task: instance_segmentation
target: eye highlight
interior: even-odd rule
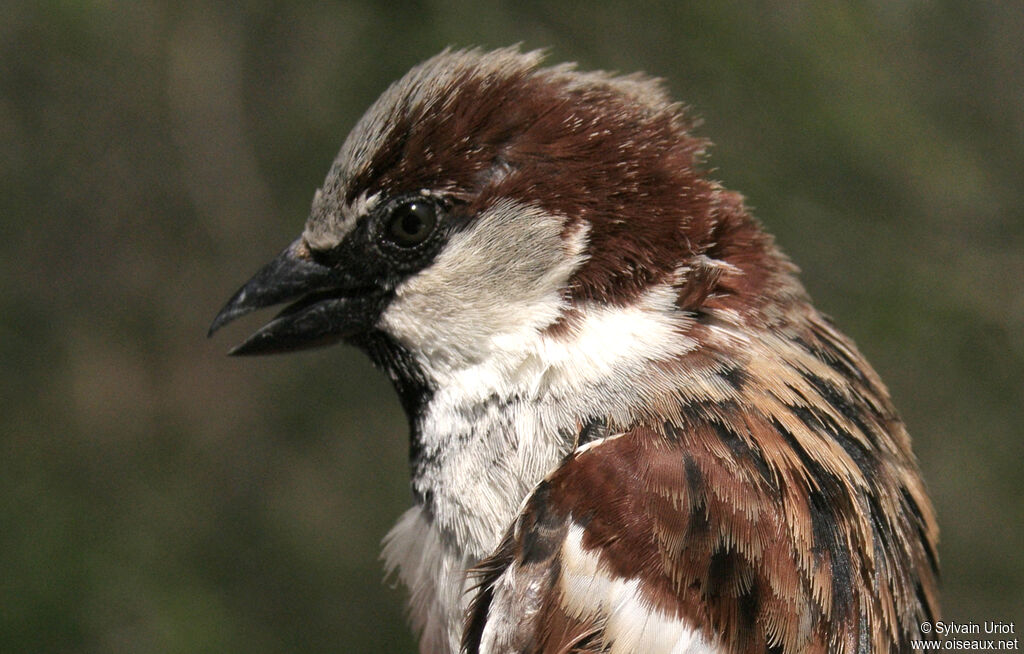
[[[391,211],[386,231],[387,238],[395,244],[401,247],[413,247],[422,243],[428,239],[437,225],[437,207],[432,201],[425,199],[415,199],[398,205]]]

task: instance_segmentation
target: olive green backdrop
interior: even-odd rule
[[[230,293],[299,232],[310,201],[348,129],[388,82],[446,45],[549,47],[551,62],[658,75],[703,118],[716,177],[741,192],[798,265],[817,304],[854,337],[887,382],[909,426],[941,520],[945,616],[962,620],[1014,620],[1024,628],[1024,551],[1021,406],[1024,394],[1024,4],[970,2],[766,3],[508,2],[264,2],[78,1],[3,3],[0,18],[0,652],[410,652],[414,647],[403,617],[403,593],[382,579],[378,542],[408,502],[405,422],[388,383],[357,352],[343,347],[280,358],[231,360],[224,351],[260,322],[256,317],[207,342],[205,327]]]

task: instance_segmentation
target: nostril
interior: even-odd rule
[[[307,258],[312,262],[320,265],[330,267],[333,263],[331,260],[330,251],[320,251],[310,250]]]

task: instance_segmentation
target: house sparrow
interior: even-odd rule
[[[410,614],[423,653],[488,652],[856,653],[908,651],[921,623],[937,617],[937,525],[905,431],[884,385],[851,341],[813,307],[791,264],[746,208],[741,196],[708,179],[701,167],[707,142],[691,135],[692,124],[655,79],[541,66],[541,54],[513,49],[446,51],[414,68],[380,97],[349,135],[314,200],[303,234],[235,294],[216,318],[210,333],[250,310],[293,302],[232,354],[283,352],[342,341],[363,349],[392,380],[410,421],[413,504],[386,538],[383,556],[411,593]]]

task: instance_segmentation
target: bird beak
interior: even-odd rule
[[[237,291],[216,316],[208,332],[209,337],[228,323],[250,312],[296,299],[272,320],[230,351],[229,355],[249,355],[278,353],[328,345],[367,328],[372,309],[380,300],[380,295],[357,285],[350,275],[337,268],[319,264],[313,260],[302,238],[294,242],[272,261],[261,269],[241,288]]]

